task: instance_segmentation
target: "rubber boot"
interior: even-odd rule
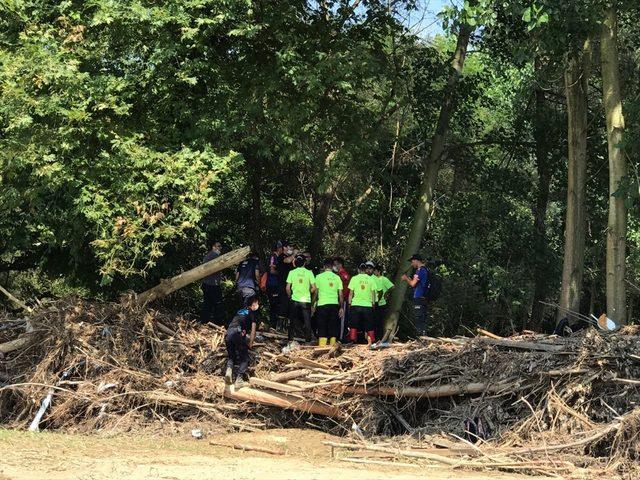
[[[350,343],[357,343],[358,331],[356,328],[349,328],[348,334],[348,338]]]
[[[319,337],[318,340],[318,346],[326,346],[327,344],[327,338],[325,337]]]
[[[367,338],[367,342],[369,346],[375,342],[375,331],[373,330],[366,332]]]
[[[331,337],[329,340],[329,344],[330,346],[334,346],[336,344],[337,340],[337,338],[335,337]]]

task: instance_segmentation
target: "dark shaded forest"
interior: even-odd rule
[[[412,1],[195,0],[183,1],[77,1],[15,0],[0,6],[0,284],[25,301],[76,294],[86,297],[115,298],[127,290],[141,291],[200,262],[214,240],[222,242],[224,252],[248,244],[264,257],[277,239],[292,241],[310,252],[316,265],[325,255],[343,255],[350,270],[368,258],[385,267],[388,276],[396,279],[409,268],[408,256],[420,251],[444,280],[442,294],[432,307],[431,334],[452,335],[480,325],[496,332],[551,329],[559,314],[548,302],[576,312],[606,314],[620,323],[634,322],[640,299],[640,225],[638,221],[640,125],[640,9],[636,1],[532,0],[455,2],[439,13],[442,34],[426,35],[412,27],[407,15],[418,16],[425,5]],[[171,300],[176,308],[195,311],[200,292],[196,285]],[[407,328],[407,305],[401,310],[405,289],[395,288],[390,315]],[[231,310],[234,303],[230,274],[225,285]]]

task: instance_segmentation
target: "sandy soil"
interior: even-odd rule
[[[313,480],[340,479],[361,480],[369,479],[408,480],[426,476],[432,480],[483,480],[530,479],[535,478],[489,472],[469,472],[421,466],[417,468],[394,466],[378,466],[347,463],[330,457],[330,449],[321,442],[332,438],[328,435],[312,430],[272,430],[255,433],[243,433],[206,436],[198,441],[189,436],[177,437],[156,437],[147,435],[102,437],[49,433],[31,434],[27,432],[0,430],[0,480],[65,480],[69,479],[86,480],[126,479],[207,480],[211,479],[240,480],[258,479],[263,480]],[[210,445],[209,441],[231,445],[243,444],[285,451],[285,456],[235,450],[224,446]],[[350,454],[339,452],[342,458]]]

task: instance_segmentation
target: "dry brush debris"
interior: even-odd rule
[[[6,349],[0,368],[0,422],[19,429],[35,423],[36,427],[77,431],[128,430],[153,426],[207,421],[222,428],[256,429],[274,426],[311,426],[335,433],[346,433],[353,424],[361,442],[332,447],[366,450],[417,461],[439,462],[463,468],[484,468],[568,475],[588,466],[620,473],[634,467],[639,452],[640,412],[634,409],[640,399],[640,357],[636,355],[640,341],[634,326],[606,335],[591,329],[568,339],[535,334],[504,338],[494,335],[471,338],[429,338],[372,352],[364,346],[302,347],[283,354],[284,337],[268,331],[254,349],[251,385],[237,391],[223,384],[220,374],[225,361],[224,331],[218,327],[194,325],[185,318],[142,307],[131,301],[122,304],[91,302],[70,298],[35,310],[28,318],[34,332],[19,336],[21,322],[11,318],[0,319],[0,346],[19,343],[21,347]],[[462,440],[464,418],[482,417],[492,430],[492,440],[475,445]]]

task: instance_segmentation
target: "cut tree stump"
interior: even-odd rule
[[[203,278],[235,265],[244,260],[250,252],[250,248],[246,246],[224,254],[212,260],[180,274],[169,279],[163,279],[160,284],[138,295],[137,302],[141,306],[157,299],[165,297],[171,293]]]

